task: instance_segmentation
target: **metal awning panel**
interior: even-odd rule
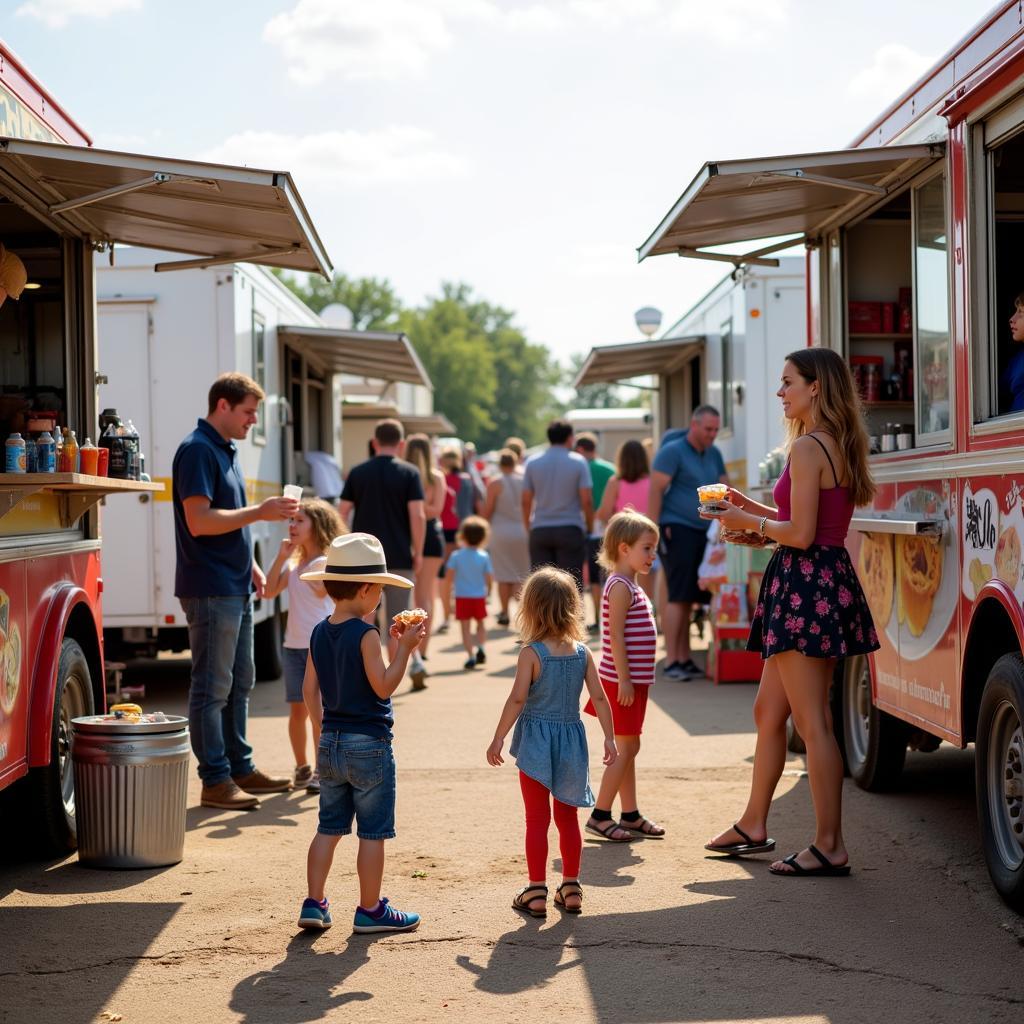
[[[120,243],[191,254],[220,262],[244,261],[330,275],[331,264],[289,173],[6,138],[0,140],[0,184],[13,198],[61,231],[100,243]]]
[[[898,188],[930,164],[944,157],[944,143],[881,147],[707,163],[638,251],[639,258],[766,238],[796,236],[794,241],[817,237],[824,228]]]
[[[279,326],[277,332],[280,339],[310,353],[330,371],[384,381],[399,381],[433,388],[430,378],[407,337],[400,333],[365,331],[327,327],[289,326]]]
[[[453,436],[456,432],[455,426],[450,419],[442,413],[434,413],[427,415],[401,415],[400,417],[407,434],[420,433],[441,436]]]
[[[590,384],[613,383],[638,377],[674,372],[697,354],[704,345],[704,336],[683,337],[596,347],[592,349],[572,385],[577,388]]]

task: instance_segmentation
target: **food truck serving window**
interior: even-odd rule
[[[1024,315],[1016,331],[1010,321],[1018,302],[1024,303],[1024,120],[1024,98],[1018,98],[974,128],[973,149],[974,206],[973,261],[976,302],[973,311],[973,416],[975,423],[1024,415]]]

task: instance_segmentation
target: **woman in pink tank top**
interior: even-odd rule
[[[786,757],[786,725],[790,714],[807,747],[807,763],[816,820],[816,837],[806,848],[770,865],[772,874],[789,877],[849,875],[849,859],[841,828],[842,759],[832,729],[827,697],[837,659],[879,649],[871,614],[844,542],[855,507],[869,503],[875,491],[868,464],[868,442],[858,395],[848,366],[835,351],[808,347],[787,356],[778,393],[787,423],[789,459],[773,493],[777,508],[762,505],[732,488],[718,519],[725,529],[752,531],[779,545],[766,570],[751,624],[748,649],[760,651],[765,664],[753,712],[758,734],[748,806],[735,824],[706,844],[706,849],[733,856],[771,851],[776,843],[768,837],[767,816]]]
[[[647,515],[650,484],[650,460],[647,449],[639,440],[628,440],[619,447],[616,457],[616,473],[607,484],[600,506],[595,514],[596,520],[606,524],[615,513],[628,509]],[[640,576],[639,583],[651,602],[655,602],[657,574],[661,564],[657,560],[649,573]]]

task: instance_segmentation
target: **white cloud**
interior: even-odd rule
[[[363,132],[351,130],[322,132],[303,136],[266,131],[247,131],[230,136],[224,142],[203,154],[201,160],[268,168],[283,167],[294,174],[300,186],[307,182],[327,182],[333,185],[361,187],[402,182],[422,182],[466,177],[470,171],[469,163],[458,155],[447,152],[437,145],[431,133],[412,126],[393,125],[385,128]]]
[[[901,44],[887,44],[876,50],[872,63],[857,73],[847,85],[847,94],[851,97],[885,103],[892,100],[908,88],[931,65],[932,60]]]
[[[289,65],[289,76],[301,85],[313,85],[335,76],[351,79],[387,79],[421,71],[432,57],[452,47],[456,24],[476,23],[519,32],[551,32],[562,26],[560,14],[544,4],[529,4],[507,9],[490,0],[374,0],[299,0],[292,10],[273,16],[264,27],[263,39],[281,48]]]
[[[744,46],[760,42],[766,31],[784,24],[789,20],[790,0],[718,0],[713,4],[700,0],[675,0],[670,6],[670,25],[675,31],[686,34],[699,34],[722,44],[733,46]]]
[[[43,22],[50,28],[58,29],[66,27],[71,20],[77,17],[105,18],[117,13],[142,9],[142,0],[28,0],[14,11],[17,16],[33,17]]]

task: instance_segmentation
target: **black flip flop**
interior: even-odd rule
[[[770,852],[775,849],[776,843],[774,839],[768,838],[761,842],[756,842],[735,823],[732,828],[742,838],[743,842],[719,845],[705,844],[704,848],[708,851],[726,856],[740,856]]]
[[[826,877],[844,877],[850,874],[851,868],[849,864],[839,866],[835,865],[817,848],[812,844],[808,846],[809,852],[820,861],[821,866],[814,868],[805,868],[797,862],[797,852],[783,859],[782,863],[789,865],[794,870],[790,871],[779,870],[769,867],[770,872],[775,876],[809,877],[819,876]]]

